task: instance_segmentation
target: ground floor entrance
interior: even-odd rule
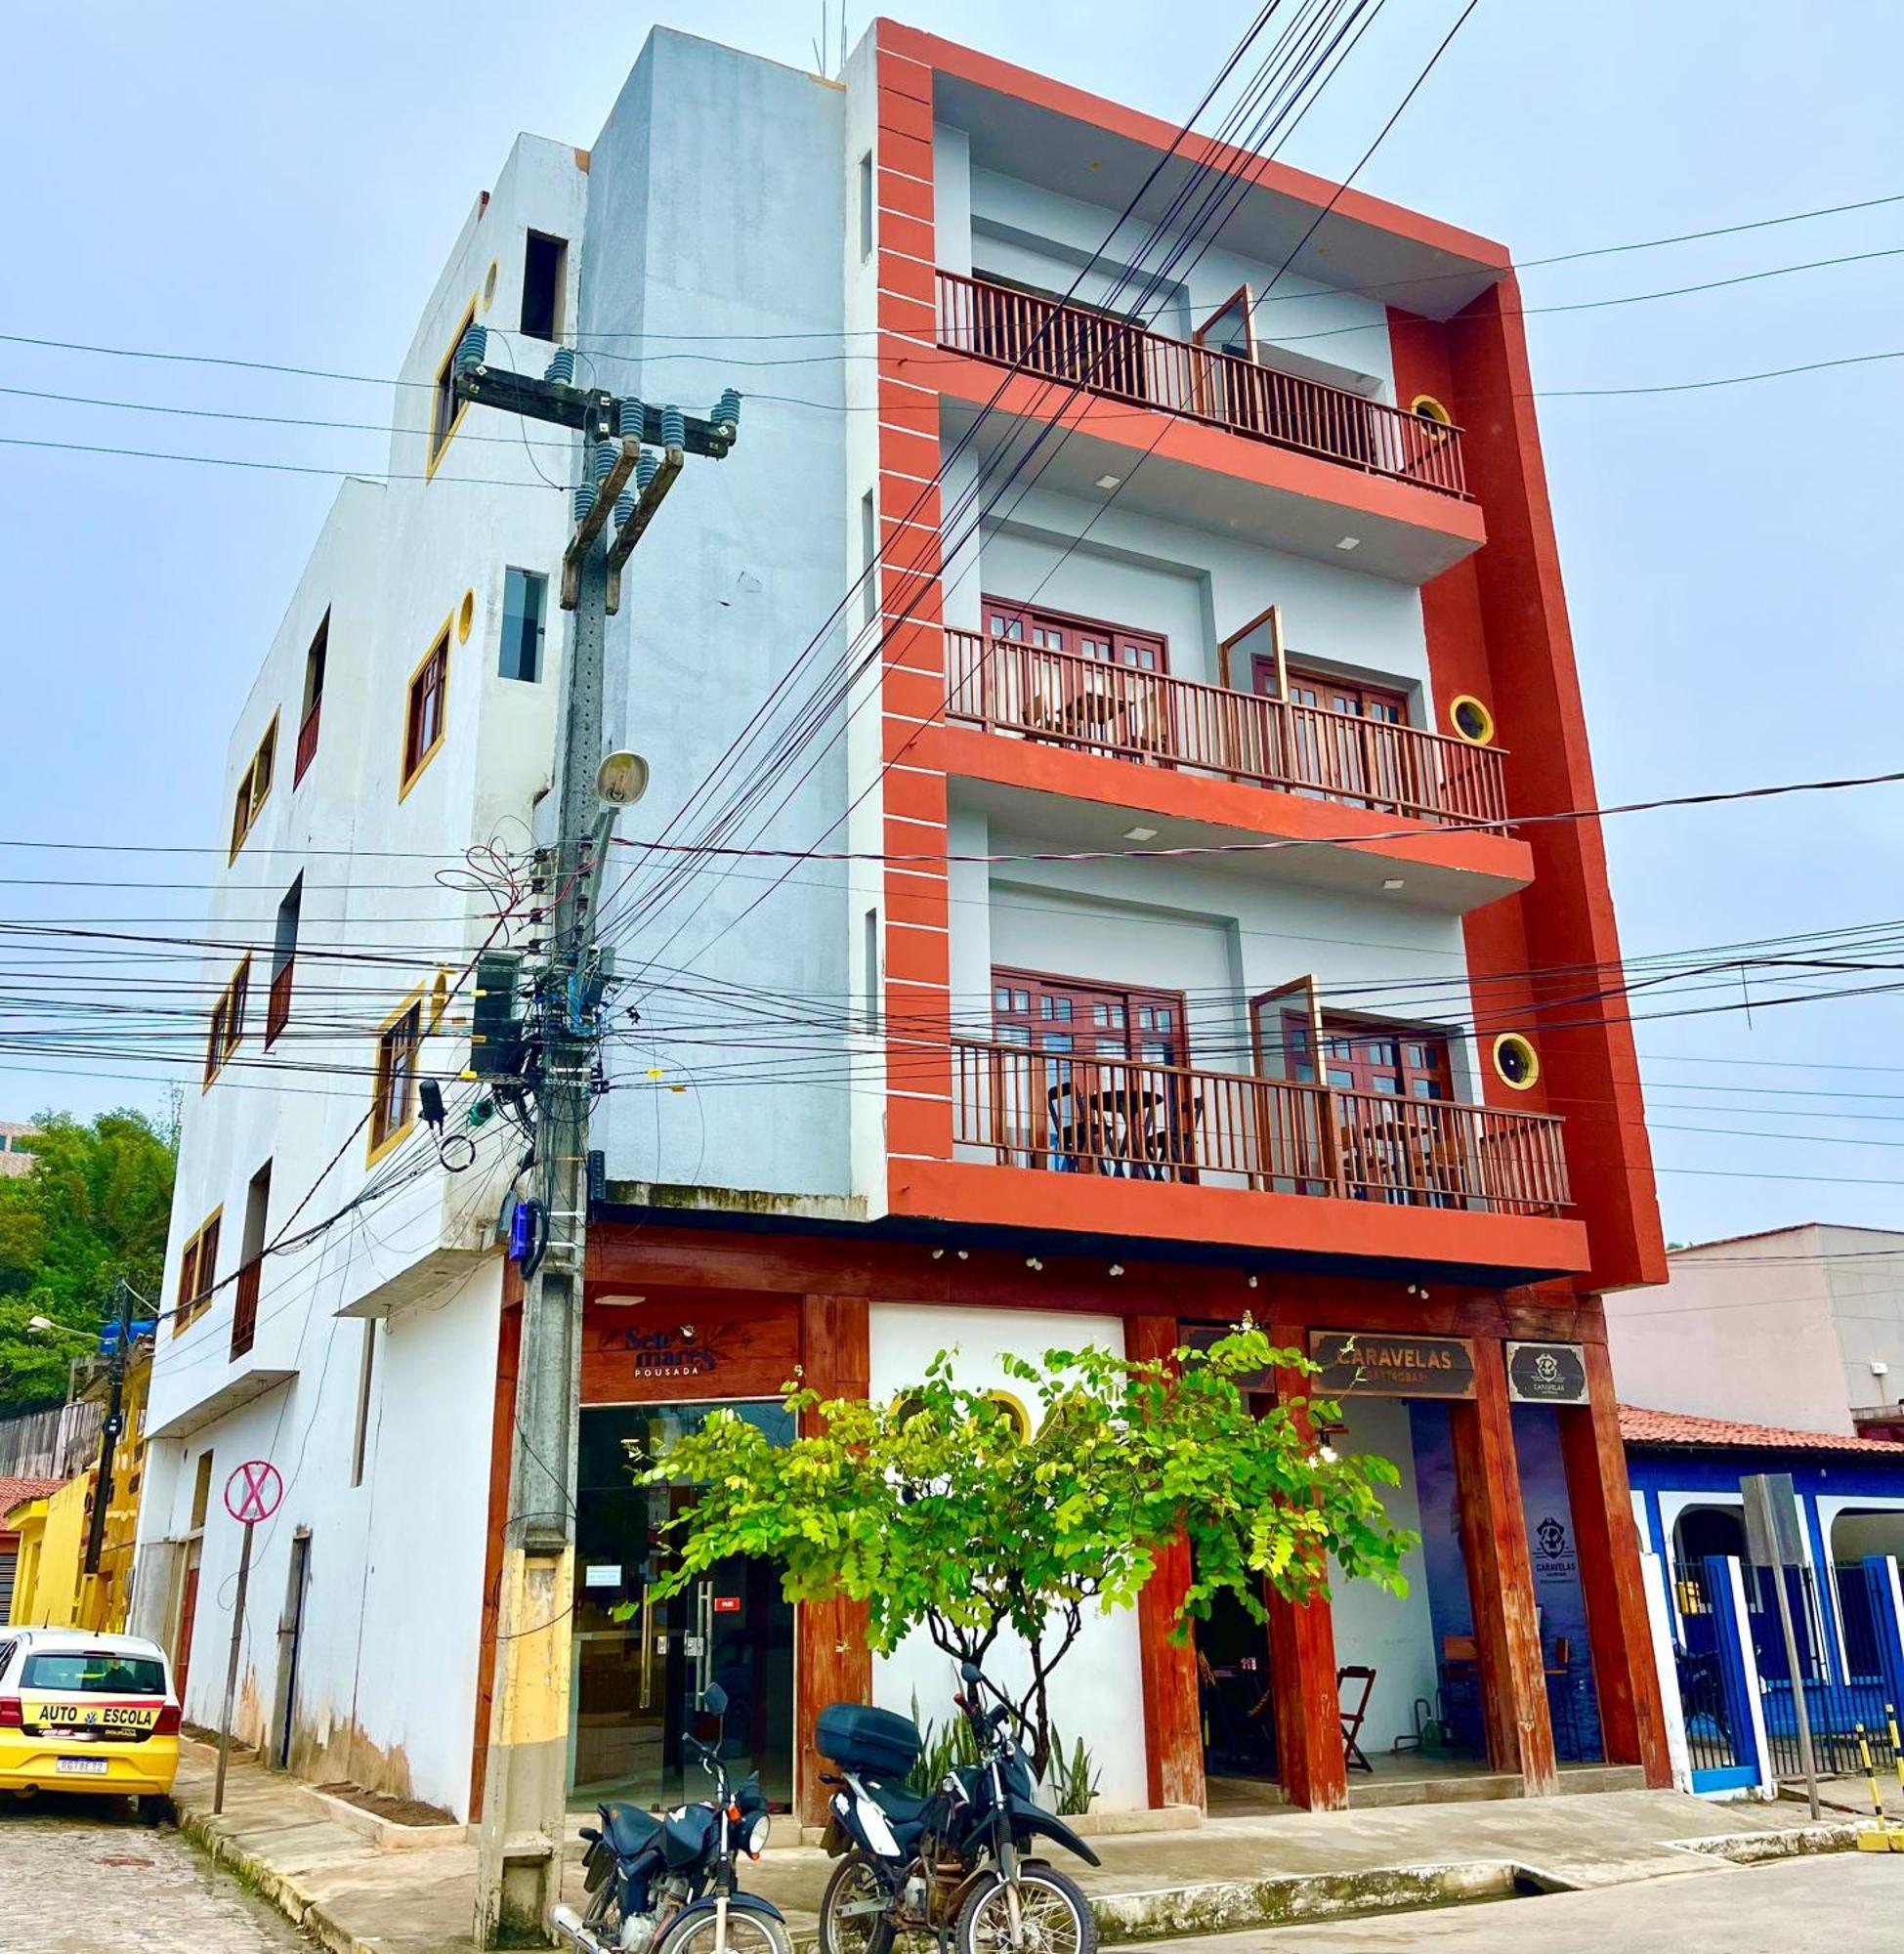
[[[581,1415],[576,1518],[577,1580],[572,1669],[571,1796],[583,1805],[615,1798],[657,1808],[705,1795],[704,1774],[682,1745],[708,1683],[718,1682],[728,1697],[723,1745],[730,1772],[737,1780],[757,1769],[773,1807],[785,1810],[792,1797],[794,1609],[782,1593],[778,1567],[760,1560],[724,1560],[678,1593],[658,1597],[655,1586],[675,1562],[665,1524],[693,1501],[694,1488],[680,1483],[643,1484],[638,1476],[662,1456],[672,1439],[724,1410],[757,1424],[777,1444],[792,1436],[790,1417],[776,1403],[687,1403],[586,1407]]]

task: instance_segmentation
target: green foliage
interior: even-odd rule
[[[1060,1815],[1085,1814],[1101,1790],[1101,1780],[1090,1752],[1081,1739],[1077,1739],[1068,1755],[1062,1738],[1054,1727],[1051,1733],[1052,1760],[1046,1782],[1056,1812]]]
[[[83,1123],[60,1112],[40,1115],[31,1174],[0,1180],[0,1417],[56,1404],[64,1397],[70,1360],[85,1348],[77,1337],[26,1331],[26,1321],[36,1314],[90,1337],[112,1305],[117,1279],[124,1277],[141,1296],[157,1298],[162,1279],[177,1146],[176,1128],[123,1108]]]
[[[978,1746],[966,1718],[953,1714],[943,1726],[922,1720],[916,1692],[911,1697],[911,1719],[921,1733],[921,1752],[907,1779],[907,1788],[921,1796],[931,1796],[954,1767],[969,1765],[979,1762]]]
[[[1238,1384],[1269,1369],[1307,1373],[1308,1360],[1247,1323],[1206,1350],[1178,1349],[1168,1361],[1129,1361],[1093,1347],[1005,1360],[1005,1370],[1045,1412],[1030,1439],[994,1398],[956,1383],[951,1355],[939,1353],[920,1383],[888,1401],[827,1400],[795,1383],[784,1396],[803,1435],[778,1447],[756,1425],[727,1414],[681,1437],[645,1477],[698,1485],[698,1503],[672,1522],[679,1557],[656,1593],[676,1593],[733,1554],[779,1560],[788,1599],[864,1601],[871,1649],[889,1655],[915,1626],[953,1659],[981,1661],[1008,1629],[1028,1649],[1032,1676],[1020,1704],[1034,1730],[1033,1766],[1041,1776],[1050,1758],[1048,1677],[1080,1633],[1087,1612],[1132,1606],[1164,1549],[1187,1536],[1197,1570],[1175,1626],[1180,1635],[1226,1591],[1261,1619],[1263,1583],[1296,1601],[1326,1591],[1332,1566],[1401,1592],[1400,1558],[1414,1539],[1388,1525],[1376,1488],[1398,1481],[1395,1466],[1375,1457],[1341,1458],[1309,1437],[1309,1411],[1325,1423],[1340,1417],[1335,1405],[1286,1400],[1260,1419]]]

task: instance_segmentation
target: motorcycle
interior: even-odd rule
[[[673,1808],[658,1816],[631,1804],[600,1804],[601,1828],[583,1827],[586,1910],[561,1905],[551,1911],[551,1930],[583,1954],[791,1954],[791,1943],[782,1913],[770,1902],[738,1887],[738,1854],[758,1860],[772,1823],[756,1770],[736,1791],[719,1753],[720,1722],[729,1699],[717,1683],[703,1691],[700,1710],[717,1720],[711,1746],[687,1733],[683,1741],[714,1781],[713,1798]]]
[[[821,1780],[834,1788],[824,1845],[838,1861],[823,1896],[819,1931],[821,1954],[888,1954],[899,1934],[932,1934],[956,1954],[1095,1954],[1097,1933],[1088,1903],[1077,1885],[1033,1851],[1035,1839],[1050,1840],[1095,1868],[1099,1857],[1070,1827],[1036,1804],[1022,1715],[974,1663],[960,1666],[961,1691],[952,1699],[974,1735],[980,1761],[952,1769],[935,1790],[922,1796],[905,1786],[921,1749],[920,1732],[909,1719],[863,1705],[834,1704],[819,1720],[817,1749],[839,1769]]]

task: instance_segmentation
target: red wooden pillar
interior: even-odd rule
[[[1490,1338],[1474,1341],[1476,1398],[1450,1406],[1461,1541],[1471,1596],[1481,1683],[1483,1719],[1491,1762],[1498,1770],[1519,1773],[1528,1797],[1557,1791],[1557,1766],[1548,1707],[1502,1342]]]
[[[825,1794],[818,1779],[824,1765],[813,1744],[820,1711],[833,1701],[870,1701],[871,1658],[866,1639],[865,1604],[836,1599],[830,1602],[798,1604],[795,1634],[795,1805],[803,1826],[825,1822]],[[802,1298],[801,1339],[803,1381],[825,1398],[867,1397],[869,1387],[868,1305],[863,1297],[810,1295]]]
[[[1181,1538],[1158,1555],[1155,1572],[1137,1599],[1149,1798],[1153,1807],[1174,1805],[1205,1806],[1206,1790],[1198,1675],[1194,1640],[1189,1635],[1174,1639],[1171,1631],[1192,1576],[1189,1544]],[[1171,1317],[1145,1316],[1126,1323],[1126,1355],[1137,1362],[1166,1358],[1180,1341],[1178,1321]]]
[[[1671,1777],[1635,1522],[1608,1354],[1604,1343],[1585,1344],[1588,1404],[1558,1409],[1559,1433],[1587,1616],[1605,1758],[1611,1763],[1641,1764],[1649,1786],[1667,1787]]]
[[[1279,1763],[1284,1792],[1291,1804],[1311,1809],[1346,1809],[1348,1793],[1331,1604],[1321,1597],[1299,1605],[1266,1590],[1271,1675],[1275,1695]],[[1311,1386],[1307,1375],[1293,1371],[1278,1371],[1275,1379],[1277,1394],[1282,1401],[1306,1400]]]

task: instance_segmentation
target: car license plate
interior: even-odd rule
[[[103,1758],[81,1758],[62,1757],[57,1760],[56,1769],[59,1774],[66,1774],[96,1776],[107,1774],[110,1761]]]

